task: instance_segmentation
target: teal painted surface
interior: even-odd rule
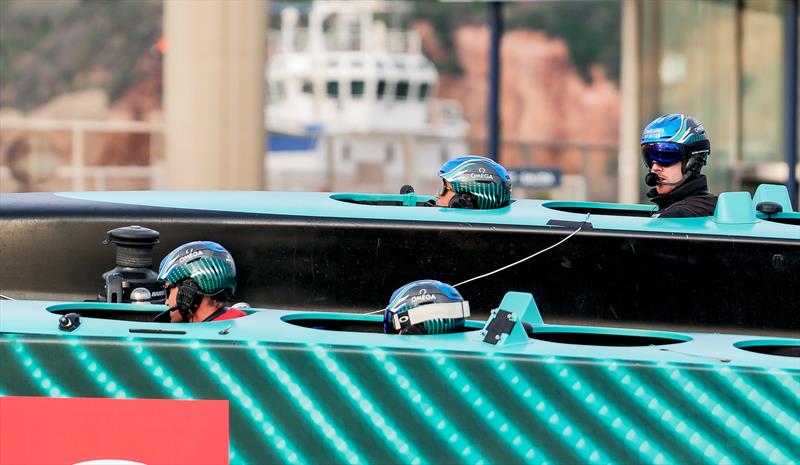
[[[153,308],[120,304],[29,302],[0,301],[0,394],[8,396],[217,399],[230,402],[230,454],[232,463],[695,463],[798,463],[800,459],[800,367],[797,358],[766,355],[736,348],[753,344],[800,345],[800,340],[736,335],[668,332],[589,327],[541,326],[536,330],[674,338],[675,344],[647,347],[609,347],[534,341],[497,348],[480,342],[480,331],[438,336],[404,336],[319,330],[293,325],[285,320],[315,317],[377,321],[381,317],[258,310],[246,317],[230,321],[177,325],[85,318],[73,334],[56,330],[58,316],[44,310]],[[129,328],[183,329],[187,335],[132,335]],[[230,326],[228,335],[220,335],[218,330]]]
[[[765,202],[765,201],[778,203],[782,208],[783,212],[789,213],[793,211],[787,187],[783,185],[764,184],[759,185],[753,197],[753,209],[761,202]]]
[[[612,210],[618,208],[650,212],[654,207],[643,205],[625,205],[588,202],[550,202],[535,200],[514,200],[510,206],[492,210],[472,210],[409,206],[411,197],[407,195],[373,194],[345,194],[278,192],[235,192],[142,191],[138,192],[113,192],[57,193],[61,197],[91,201],[174,208],[328,218],[459,223],[518,226],[545,227],[550,219],[580,223],[587,220],[587,214],[560,211],[553,208],[566,206]],[[694,234],[753,237],[800,240],[800,226],[757,220],[747,224],[719,224],[714,217],[690,218],[650,218],[592,214],[588,218],[594,229],[650,233]],[[364,205],[336,200],[331,196],[349,197],[356,200],[397,201],[399,206],[384,206]],[[749,196],[747,200],[741,199],[742,208],[753,209]],[[414,200],[427,200],[430,196],[414,196]]]
[[[716,223],[723,224],[752,224],[756,222],[755,210],[753,209],[752,200],[749,193],[745,192],[729,192],[720,194],[716,207],[714,217]]]

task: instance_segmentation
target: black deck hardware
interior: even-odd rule
[[[514,327],[515,321],[509,318],[511,316],[511,312],[498,309],[496,315],[486,328],[486,334],[483,341],[495,345],[499,342],[503,334],[509,335]]]

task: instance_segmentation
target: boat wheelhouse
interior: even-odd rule
[[[265,114],[269,136],[266,163],[267,183],[271,190],[336,190],[385,191],[389,180],[398,179],[435,190],[435,171],[446,161],[467,152],[466,137],[468,127],[458,102],[433,98],[433,92],[438,82],[438,74],[432,62],[422,54],[420,38],[416,31],[387,26],[386,20],[406,12],[408,5],[401,2],[373,1],[314,1],[308,10],[286,5],[280,12],[280,29],[270,32],[271,52],[266,71],[268,102]],[[429,178],[415,173],[431,173]]]

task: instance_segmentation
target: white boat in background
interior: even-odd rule
[[[431,98],[439,77],[432,62],[422,54],[420,36],[413,30],[387,28],[383,19],[407,13],[408,6],[405,2],[383,1],[314,1],[308,9],[286,6],[280,10],[280,29],[269,31],[270,56],[266,71],[268,101],[265,111],[268,139],[265,163],[267,185],[269,190],[341,190],[395,192],[401,184],[414,184],[420,192],[431,193],[437,188],[436,170],[447,160],[467,153],[467,125],[459,102]]]

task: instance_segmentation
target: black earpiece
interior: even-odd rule
[[[683,171],[686,176],[699,176],[702,168],[706,163],[708,152],[703,152],[692,155],[688,158],[685,163],[683,167]]]
[[[454,195],[448,203],[448,207],[452,208],[456,208],[471,209],[476,208],[476,202],[474,202],[474,198],[469,194],[459,193],[454,193]]]
[[[176,307],[180,312],[184,321],[189,322],[192,315],[199,306],[202,301],[203,297],[202,291],[197,283],[190,279],[186,279],[179,284],[176,299]]]
[[[683,172],[686,173],[691,173],[697,163],[697,158],[696,156],[693,156],[689,157],[685,164],[683,168]]]

